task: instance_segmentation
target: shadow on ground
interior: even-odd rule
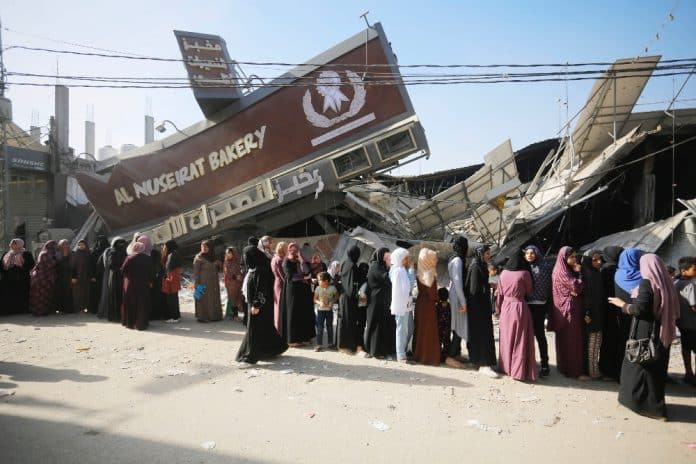
[[[74,369],[56,369],[31,365],[30,364],[10,362],[0,362],[0,376],[7,376],[9,381],[20,382],[24,381],[31,382],[41,382],[54,383],[66,380],[76,382],[98,382],[107,380],[107,377],[96,375],[85,375]]]
[[[201,448],[201,443],[194,442],[191,437],[172,437],[178,442],[188,442],[188,446],[174,445],[121,435],[102,430],[71,424],[5,414],[1,414],[0,419],[3,432],[0,436],[0,448],[2,452],[2,462],[19,464],[26,463],[115,463],[146,463],[150,464],[167,463],[205,463],[209,464],[242,462],[254,464],[266,464],[270,461],[255,460],[241,454],[225,454],[216,449],[208,451]]]

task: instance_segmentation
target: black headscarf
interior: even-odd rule
[[[525,270],[531,272],[531,265],[526,259],[523,251],[519,249],[519,251],[513,254],[507,262],[504,267],[505,270],[512,271],[516,271]]]
[[[482,259],[486,251],[490,250],[490,246],[486,245],[480,245],[475,249],[474,258],[468,268],[464,285],[465,295],[490,294],[490,289],[488,282],[487,263]]]
[[[249,270],[256,270],[258,264],[257,253],[255,252],[259,251],[255,245],[250,244],[244,248],[243,251],[244,260],[246,265]]]
[[[96,241],[92,250],[92,255],[95,259],[95,260],[99,258],[109,246],[108,239],[103,235],[99,235]]]
[[[601,254],[604,260],[602,267],[609,266],[613,265],[614,269],[618,264],[619,256],[624,249],[619,246],[609,246],[605,248]]]
[[[177,242],[173,240],[168,240],[165,244],[167,251],[165,270],[168,273],[172,272],[173,270],[182,266],[178,251],[178,246]]]
[[[371,257],[370,262],[376,262],[381,265],[383,265],[386,269],[386,264],[383,259],[385,254],[390,251],[389,250],[389,249],[385,247],[381,247],[375,251]]]
[[[462,236],[457,236],[452,242],[452,247],[454,252],[458,256],[464,261],[468,252],[468,240]]]
[[[590,312],[591,322],[589,327],[590,331],[597,331],[602,329],[604,324],[606,301],[607,296],[605,291],[603,279],[600,270],[592,266],[592,256],[596,254],[602,255],[601,251],[597,250],[593,250],[587,255],[583,256],[581,267],[581,272],[584,285],[582,295],[583,309]]]
[[[357,265],[361,252],[360,248],[356,246],[352,246],[347,253],[348,258],[341,266],[341,284],[347,295],[355,297],[357,300],[359,288],[364,281],[362,274]]]

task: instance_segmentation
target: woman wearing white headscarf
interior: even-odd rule
[[[389,275],[392,286],[390,310],[396,321],[396,343],[397,361],[407,363],[406,351],[408,344],[413,332],[413,307],[410,293],[411,289],[411,285],[407,269],[410,260],[409,255],[407,250],[403,248],[397,248],[391,254],[391,264]]]

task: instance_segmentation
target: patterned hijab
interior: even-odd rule
[[[25,251],[24,245],[24,241],[19,238],[15,238],[10,241],[10,249],[5,255],[3,259],[3,266],[5,270],[9,270],[11,267],[15,266],[21,268],[24,264],[24,259],[23,254]],[[19,246],[17,251],[12,250],[11,247],[13,244]]]

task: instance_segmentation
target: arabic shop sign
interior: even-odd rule
[[[50,169],[49,157],[48,153],[28,149],[24,149],[8,146],[7,148],[10,169],[30,170],[33,171],[48,172]]]
[[[273,194],[270,181],[266,180],[240,192],[206,204],[178,215],[169,217],[163,222],[144,232],[152,237],[154,243],[163,243],[169,240],[178,238],[190,233],[206,228],[215,229],[222,221],[249,209],[268,202],[273,198]]]

